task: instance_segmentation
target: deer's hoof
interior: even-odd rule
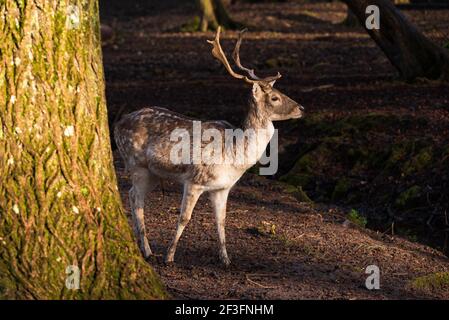
[[[141,250],[143,255],[145,259],[149,258],[152,254],[153,255],[152,251],[147,239],[145,238],[144,237],[143,244],[141,247]]]
[[[221,261],[226,269],[227,268],[231,265],[231,262],[229,258],[227,257],[223,257],[222,256]]]
[[[144,258],[147,259],[153,255],[154,254],[150,251],[152,250],[148,251],[143,251],[142,253]]]
[[[165,263],[166,265],[170,265],[174,263],[174,254],[172,254],[168,253],[165,259]]]

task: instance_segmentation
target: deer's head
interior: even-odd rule
[[[302,118],[305,109],[299,104],[273,87],[274,81],[270,83],[266,84],[254,83],[253,85],[251,97],[255,104],[270,120],[275,121]]]
[[[299,104],[273,87],[275,83],[281,76],[279,72],[274,76],[262,78],[256,76],[254,70],[242,66],[239,55],[240,48],[242,41],[242,36],[246,29],[242,30],[239,35],[232,57],[237,67],[242,71],[247,73],[247,76],[234,72],[228,61],[220,44],[220,27],[218,27],[214,40],[208,40],[213,46],[212,52],[213,56],[223,64],[231,76],[243,80],[247,83],[252,84],[252,88],[251,99],[254,105],[272,121],[294,119],[302,117],[305,109]]]

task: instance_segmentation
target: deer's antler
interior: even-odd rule
[[[233,58],[238,68],[248,73],[249,77],[239,74],[234,71],[230,65],[222,48],[220,44],[220,34],[222,28],[218,27],[214,40],[208,40],[208,44],[209,43],[213,45],[212,53],[214,57],[220,61],[226,68],[230,75],[238,79],[242,79],[246,82],[251,84],[256,83],[261,83],[265,84],[272,81],[279,79],[282,75],[278,72],[277,76],[262,78],[260,78],[255,75],[254,70],[243,67],[240,62],[239,52],[242,39],[242,34],[247,30],[245,29],[241,31],[233,53]]]
[[[235,63],[239,69],[245,72],[247,72],[251,79],[256,80],[262,82],[268,82],[266,83],[279,79],[282,75],[278,72],[276,76],[274,76],[262,78],[259,77],[255,74],[254,69],[250,69],[243,66],[242,66],[239,55],[240,49],[241,44],[243,39],[243,35],[247,30],[246,28],[242,30],[239,33],[238,39],[234,49],[233,54],[232,56]]]

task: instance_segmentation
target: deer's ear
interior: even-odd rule
[[[263,91],[261,87],[258,83],[254,83],[252,89],[252,94],[255,100],[259,100],[261,99],[263,95]]]

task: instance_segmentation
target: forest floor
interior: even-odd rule
[[[392,230],[376,228],[368,229],[349,221],[348,213],[353,206],[361,211],[364,207],[383,213],[388,211],[364,199],[357,206],[328,198],[326,186],[338,184],[341,180],[329,180],[345,173],[345,166],[333,165],[312,178],[321,184],[304,188],[316,203],[312,204],[298,201],[284,183],[247,173],[232,191],[228,202],[227,233],[228,250],[233,265],[225,270],[218,260],[217,237],[211,208],[205,196],[198,202],[191,221],[180,240],[174,266],[164,266],[163,256],[174,233],[181,197],[181,187],[170,184],[165,185],[165,195],[158,189],[148,196],[146,207],[147,234],[156,256],[149,259],[174,298],[201,299],[309,299],[378,299],[449,298],[449,259],[440,251],[420,243],[417,237],[392,235]],[[345,18],[345,7],[338,3],[305,3],[293,1],[280,4],[259,3],[253,4],[238,3],[230,7],[231,13],[237,20],[248,23],[250,29],[242,46],[242,61],[254,66],[264,74],[272,74],[279,70],[283,75],[276,87],[306,107],[305,119],[278,123],[281,175],[287,174],[297,159],[288,154],[289,148],[297,149],[316,142],[318,134],[322,135],[309,119],[324,119],[332,123],[356,115],[373,114],[400,117],[399,127],[388,128],[387,134],[370,134],[370,144],[382,147],[386,142],[405,137],[430,137],[435,148],[449,136],[449,87],[436,82],[420,80],[412,85],[401,82],[383,54],[361,28],[347,28],[339,23]],[[196,13],[194,7],[181,1],[100,1],[102,22],[112,27],[114,36],[103,47],[110,125],[122,115],[146,106],[162,106],[201,120],[223,119],[237,125],[243,118],[248,88],[238,81],[230,78],[210,55],[210,48],[205,40],[212,38],[212,33],[193,33],[179,32],[180,27],[192,20]],[[442,34],[449,34],[448,11],[406,11],[409,17],[437,41],[443,41]],[[129,213],[127,192],[131,184],[118,154],[114,152],[118,178],[125,206]],[[378,265],[381,273],[381,290],[367,290],[365,286],[365,268],[370,265]],[[371,181],[370,170],[353,171],[350,179],[363,182],[353,188],[363,190],[364,181]],[[236,32],[228,31],[221,36],[224,49],[231,50],[236,37]],[[440,234],[434,241],[423,241],[441,250],[444,235]],[[397,189],[403,191],[405,182],[398,178]],[[415,177],[409,184],[421,183],[419,175]],[[403,127],[403,118],[410,117],[407,128]],[[380,183],[376,189],[386,188]],[[440,177],[447,173],[436,172]]]

